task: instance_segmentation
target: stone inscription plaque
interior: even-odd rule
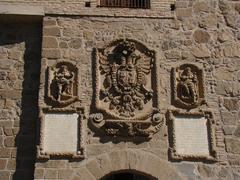
[[[195,116],[186,117],[182,116],[176,116],[175,119],[175,131],[176,149],[176,153],[182,155],[198,155],[209,156],[209,147],[207,125],[207,120],[205,117]]]
[[[77,113],[71,114],[62,114],[50,113],[45,115],[45,119],[43,133],[43,151],[47,152],[48,153],[57,153],[55,152],[64,153],[69,152],[75,153],[77,152],[78,142],[78,115]]]

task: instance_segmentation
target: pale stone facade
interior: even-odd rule
[[[240,2],[235,0],[151,0],[151,9],[102,8],[96,6],[100,3],[95,0],[90,1],[70,0],[72,1],[52,0],[35,1],[31,0],[0,0],[0,179],[60,179],[89,180],[100,179],[112,173],[123,172],[142,174],[151,179],[217,179],[236,180],[240,179],[240,126],[239,122],[240,68]],[[76,155],[70,156],[65,151],[52,155],[44,154],[44,148],[39,151],[40,143],[47,143],[40,138],[42,126],[41,122],[43,108],[62,113],[80,111],[81,126],[78,133],[79,144],[70,144],[72,150],[76,148]],[[97,62],[102,61],[101,49],[106,49],[117,57],[118,50],[114,51],[124,40],[136,45],[135,50],[129,50],[124,46],[121,57],[127,61],[112,63],[120,69],[128,68],[128,75],[146,76],[147,82],[139,81],[140,87],[146,86],[145,90],[134,89],[141,98],[133,101],[134,110],[127,106],[130,100],[120,103],[113,101],[115,106],[100,99],[101,106],[96,106],[96,99],[103,88],[107,89],[111,86],[122,96],[127,90],[120,93],[116,89],[132,86],[129,79],[122,81],[121,86],[115,85],[113,75],[106,83],[107,75],[96,75],[104,67]],[[184,135],[192,136],[180,131],[197,125],[193,119],[203,119],[198,127],[200,138],[193,130],[194,143],[201,140],[204,156],[194,153],[196,147],[185,146],[190,153],[184,154]],[[171,119],[171,111],[175,111],[185,118],[190,118],[176,126]],[[72,128],[79,126],[75,120],[73,124],[64,122],[50,128],[60,129],[64,126]],[[140,58],[147,61],[140,61],[147,66],[140,66],[131,62],[128,58],[135,62]],[[149,129],[143,129],[141,123],[144,118],[148,120]],[[100,124],[103,120],[107,120],[104,125],[91,123],[91,117]],[[76,141],[76,128],[68,136],[64,136],[67,140],[73,134]],[[114,112],[116,106],[124,110]],[[126,131],[117,133],[121,126]],[[90,7],[85,7],[85,2],[90,2]],[[145,116],[146,112],[150,112],[151,118]],[[204,111],[211,113],[205,118]],[[121,120],[130,122],[121,125]],[[144,73],[139,71],[139,68],[144,69]],[[175,147],[179,142],[181,148]],[[127,96],[129,100],[136,98]],[[52,73],[50,79],[47,73]],[[185,124],[190,119],[190,125]],[[55,132],[48,132],[47,136]],[[136,73],[131,68],[137,69]]]

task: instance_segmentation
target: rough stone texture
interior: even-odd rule
[[[0,69],[5,73],[1,73],[0,92],[0,112],[0,127],[1,131],[0,136],[0,180],[19,179],[33,179],[35,155],[35,127],[36,119],[38,116],[37,105],[39,82],[40,59],[41,47],[41,25],[38,23],[28,24],[30,23],[6,24],[0,23]]]
[[[213,167],[207,165],[201,164],[199,164],[197,168],[199,173],[201,176],[206,178],[207,177],[213,177],[215,174]]]
[[[210,36],[206,31],[200,30],[196,30],[193,35],[196,42],[199,43],[207,43],[209,41],[210,37]]]
[[[0,0],[1,4],[30,4],[34,6],[43,5],[47,14],[42,22],[36,23],[0,24],[0,154],[0,179],[66,179],[72,179],[91,180],[98,179],[112,171],[126,170],[133,172],[137,171],[161,179],[181,179],[181,177],[188,179],[239,179],[240,175],[239,125],[240,69],[240,58],[239,5],[239,1],[221,0],[176,0],[176,10],[171,12],[169,5],[174,1],[152,1],[152,10],[96,8],[96,1],[91,1],[91,8],[84,7],[86,2],[77,0],[65,1],[58,0],[54,1],[48,0],[37,1],[27,0]],[[168,162],[168,134],[166,126],[149,141],[138,139],[113,138],[104,136],[99,137],[95,135],[92,129],[86,128],[87,158],[81,161],[56,160],[42,161],[35,162],[35,144],[36,124],[38,117],[38,89],[40,85],[40,101],[44,101],[44,74],[41,75],[42,80],[39,84],[40,70],[40,60],[42,54],[42,64],[47,63],[51,65],[60,60],[68,60],[80,64],[81,68],[80,73],[81,105],[86,107],[86,115],[89,115],[93,94],[92,73],[92,56],[93,48],[100,48],[119,38],[130,38],[141,42],[151,49],[156,51],[159,64],[160,86],[160,105],[162,113],[166,113],[167,109],[171,108],[171,89],[170,80],[171,68],[178,63],[201,63],[204,68],[207,105],[202,106],[213,110],[216,123],[216,141],[219,163],[197,162]],[[41,32],[43,32],[43,46],[41,52]]]
[[[240,154],[240,141],[237,139],[227,138],[225,139],[226,143],[226,148],[227,152],[235,154]]]

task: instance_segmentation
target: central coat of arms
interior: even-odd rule
[[[105,74],[105,78],[103,82],[103,86],[100,91],[100,100],[102,100],[109,103],[109,109],[114,111],[117,115],[124,117],[133,117],[136,115],[136,111],[143,110],[145,104],[152,98],[153,94],[153,90],[146,87],[147,83],[147,79],[146,75],[150,73],[153,64],[152,59],[147,60],[140,54],[136,54],[136,48],[135,43],[126,41],[122,41],[114,50],[113,55],[111,61],[104,57],[100,58],[100,69],[101,73]]]
[[[156,113],[159,113],[158,106],[156,89],[157,85],[156,71],[155,52],[150,50],[142,44],[132,40],[119,40],[102,49],[97,49],[96,56],[96,108],[101,113],[95,114],[92,118],[95,124],[101,125],[105,124],[105,130],[110,134],[120,134],[121,129],[128,129],[128,134],[135,135],[140,133],[151,134],[147,132],[143,132],[151,126],[153,117],[156,121]]]

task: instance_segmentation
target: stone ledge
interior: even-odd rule
[[[44,8],[42,7],[37,6],[21,5],[0,5],[0,15],[19,15],[36,16],[43,16],[45,15],[44,10]]]

